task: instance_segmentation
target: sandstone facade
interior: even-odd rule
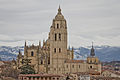
[[[94,48],[92,47],[91,51],[91,55],[86,59],[88,60],[74,60],[74,51],[72,47],[72,49],[68,48],[67,42],[68,42],[67,24],[67,23],[64,17],[61,12],[61,8],[59,6],[58,12],[57,14],[53,20],[52,25],[51,24],[49,35],[47,40],[45,41],[43,41],[43,46],[41,46],[41,42],[40,41],[38,46],[33,45],[31,46],[27,46],[25,41],[24,51],[24,55],[22,55],[19,51],[19,54],[17,58],[17,68],[18,68],[24,64],[20,62],[23,60],[21,59],[31,59],[31,61],[30,65],[35,69],[36,73],[41,73],[64,74],[68,73],[83,72],[96,71],[100,73],[101,73],[101,64],[97,57],[95,57]]]

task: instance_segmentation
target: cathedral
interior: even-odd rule
[[[96,71],[100,73],[101,73],[101,64],[99,60],[95,55],[94,49],[92,44],[92,46],[90,56],[88,56],[86,60],[74,60],[74,49],[72,48],[73,49],[68,48],[68,44],[67,46],[68,41],[67,36],[68,38],[67,27],[67,22],[62,13],[61,14],[61,9],[59,6],[58,12],[54,19],[53,20],[47,40],[43,41],[43,45],[41,47],[41,43],[40,41],[38,46],[33,45],[29,46],[28,47],[25,41],[24,50],[24,56],[20,51],[19,53],[16,60],[17,64],[16,65],[18,70],[22,65],[24,64],[20,62],[24,59],[31,59],[31,61],[30,65],[34,68],[36,73],[40,74],[40,73],[57,74],[66,74],[80,72],[85,72]]]

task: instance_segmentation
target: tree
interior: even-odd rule
[[[22,74],[35,74],[35,70],[33,69],[31,65],[28,64],[31,63],[31,59],[23,59],[21,63],[24,65],[20,67],[21,72],[19,73]]]
[[[6,77],[11,77],[17,79],[19,74],[19,71],[18,70],[13,68],[10,66],[5,66],[2,70],[2,71],[0,75]]]

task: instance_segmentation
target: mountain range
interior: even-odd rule
[[[101,60],[99,61],[105,61],[103,62],[108,61],[120,61],[120,47],[106,46],[94,46],[96,56]],[[15,60],[19,52],[19,49],[23,54],[24,52],[24,47],[22,46],[10,47],[12,46],[0,46],[0,57],[1,59],[6,61],[7,60],[12,60],[14,58]],[[74,59],[79,60],[83,59],[84,61],[90,54],[90,52],[91,46],[87,46],[89,47],[84,47],[74,48]]]

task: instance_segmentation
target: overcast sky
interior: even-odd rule
[[[19,46],[24,45],[24,42],[26,39],[28,44],[38,44],[39,39],[40,40],[47,39],[48,32],[50,31],[50,27],[53,19],[57,13],[58,6],[60,5],[64,16],[67,21],[68,33],[68,45],[75,46],[73,47],[86,46],[90,46],[92,41],[93,41],[95,45],[105,45],[116,46],[120,46],[120,0],[0,0],[0,46],[4,45],[7,46]]]

